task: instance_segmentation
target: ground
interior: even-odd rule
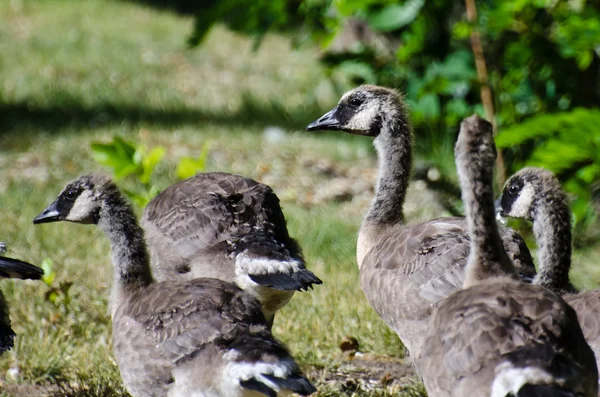
[[[18,335],[15,348],[0,358],[0,395],[15,396],[55,395],[113,397],[124,393],[112,354],[107,299],[112,277],[108,241],[96,228],[70,224],[31,225],[33,217],[55,198],[66,182],[83,173],[111,172],[94,161],[90,146],[92,142],[109,142],[116,135],[150,148],[161,146],[167,151],[163,162],[158,166],[153,183],[161,189],[176,181],[175,166],[183,156],[197,156],[207,141],[210,149],[205,170],[241,173],[271,185],[281,199],[290,232],[302,245],[308,265],[325,283],[308,293],[298,293],[276,318],[273,333],[287,345],[319,390],[316,396],[416,396],[425,395],[412,370],[401,343],[370,308],[359,287],[354,253],[356,234],[371,197],[376,174],[376,158],[369,139],[335,133],[305,133],[303,127],[335,104],[340,93],[334,88],[345,84],[341,76],[328,76],[318,63],[318,51],[311,48],[292,49],[290,39],[269,35],[255,52],[251,41],[216,26],[202,47],[188,50],[184,43],[193,20],[127,2],[99,0],[80,2],[10,0],[0,3],[0,217],[3,227],[0,239],[9,245],[8,255],[48,266],[51,277],[44,282],[3,281],[2,288],[11,307],[13,326]],[[406,207],[407,218],[413,222],[445,214],[442,208],[421,182],[412,184]],[[597,249],[576,253],[576,261],[584,263],[586,271],[573,274],[578,285],[595,286],[600,277],[592,262]],[[343,352],[340,346],[345,337],[357,338],[358,352]],[[127,189],[136,185],[128,179],[118,182]]]

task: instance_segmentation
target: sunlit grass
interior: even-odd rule
[[[110,141],[115,134],[150,147],[160,145],[166,148],[165,162],[158,167],[154,183],[163,188],[175,181],[175,165],[182,156],[195,156],[207,140],[211,147],[206,170],[240,173],[270,184],[281,198],[291,234],[300,241],[309,267],[325,282],[308,293],[298,293],[275,320],[274,333],[288,344],[297,359],[320,386],[319,396],[423,396],[422,385],[410,381],[392,389],[378,385],[369,392],[349,386],[341,389],[324,383],[325,375],[348,362],[337,345],[346,334],[359,339],[361,351],[379,357],[403,357],[403,346],[369,306],[360,288],[355,260],[355,240],[367,201],[314,200],[333,177],[310,165],[325,161],[335,166],[335,172],[356,168],[374,170],[375,160],[370,140],[341,134],[308,135],[301,129],[337,101],[338,95],[318,65],[316,52],[309,49],[293,50],[285,38],[269,35],[258,52],[252,52],[252,42],[217,26],[210,34],[205,45],[193,51],[184,47],[192,20],[130,3],[105,0],[90,0],[77,2],[9,0],[0,3],[0,201],[3,230],[0,240],[9,243],[9,254],[38,264],[49,258],[56,274],[52,284],[73,283],[68,293],[54,303],[45,298],[49,287],[40,282],[6,281],[1,286],[12,308],[13,327],[18,335],[15,348],[0,358],[0,395],[33,395],[29,385],[44,385],[46,394],[101,397],[121,396],[123,391],[117,367],[112,357],[107,299],[112,277],[108,240],[94,227],[69,224],[31,225],[32,218],[54,199],[67,181],[83,173],[109,172],[93,162],[89,146],[92,141]],[[574,277],[579,286],[594,287],[600,279],[593,250],[575,254]],[[411,222],[443,214],[435,204],[409,199]],[[269,126],[279,127],[273,135],[264,130]],[[441,163],[452,163],[450,153]]]
[[[0,198],[3,229],[1,240],[9,244],[9,255],[38,264],[49,258],[55,273],[53,288],[69,282],[73,286],[54,303],[45,297],[50,287],[40,282],[4,281],[2,288],[10,304],[13,326],[18,335],[15,348],[0,358],[0,395],[32,395],[31,385],[38,385],[40,394],[79,396],[122,396],[120,377],[112,356],[107,302],[112,276],[108,241],[97,228],[70,224],[32,225],[32,218],[56,196],[67,181],[83,173],[109,172],[93,162],[90,150],[91,141],[110,141],[114,134],[150,147],[160,145],[166,148],[165,162],[157,168],[155,183],[164,188],[175,181],[175,165],[180,157],[198,154],[205,140],[211,141],[207,169],[240,173],[270,183],[281,197],[291,234],[301,242],[309,266],[325,283],[309,293],[299,293],[275,320],[274,333],[286,342],[308,374],[337,367],[345,361],[337,345],[343,336],[352,335],[360,341],[361,351],[399,357],[403,354],[402,344],[370,308],[360,289],[354,256],[355,239],[362,214],[349,203],[311,203],[310,197],[330,178],[305,166],[323,159],[349,167],[361,163],[372,168],[375,162],[369,141],[334,134],[308,135],[301,128],[337,101],[338,95],[316,62],[316,53],[307,49],[293,50],[285,37],[267,37],[259,51],[252,52],[252,42],[217,26],[203,47],[191,51],[184,47],[191,20],[130,3],[95,0],[77,2],[12,0],[0,3],[0,84]],[[367,395],[359,389],[342,391],[322,384],[322,396]],[[281,128],[274,138],[263,131],[270,126]],[[410,395],[411,385],[396,390],[395,395]],[[381,386],[381,395],[392,393]]]

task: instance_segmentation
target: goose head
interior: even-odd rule
[[[384,132],[394,133],[397,129],[395,124],[400,120],[403,127],[408,128],[407,111],[401,95],[394,90],[384,87],[369,85],[363,85],[344,93],[337,106],[307,126],[307,131],[324,130],[336,130],[358,135],[370,136],[376,138]]]
[[[101,210],[105,201],[110,196],[110,192],[114,191],[118,191],[115,185],[108,177],[95,175],[85,175],[67,184],[56,200],[46,207],[39,215],[34,218],[33,223],[37,224],[53,222],[66,221],[85,224],[97,224],[99,220]]]
[[[541,168],[527,167],[519,171],[509,178],[504,187],[502,194],[496,203],[496,211],[500,216],[505,217],[521,218],[531,221],[534,219],[540,200],[553,193],[561,195],[554,198],[566,201],[559,182],[553,174],[549,171]]]
[[[455,157],[458,169],[463,169],[478,170],[482,172],[485,170],[493,170],[494,165],[497,155],[497,151],[494,140],[492,127],[490,123],[476,115],[472,115],[462,121],[460,130],[455,147]],[[461,164],[468,165],[460,167]]]

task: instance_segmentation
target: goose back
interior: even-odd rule
[[[273,313],[285,305],[296,291],[306,290],[322,282],[313,273],[306,269],[300,247],[287,231],[286,222],[277,197],[270,187],[243,176],[217,172],[198,175],[173,185],[157,196],[145,208],[141,223],[146,232],[153,271],[157,280],[192,279],[199,277],[212,277],[235,283],[260,299],[266,312]]]
[[[360,272],[361,286],[371,305],[380,316],[399,336],[409,351],[415,354],[419,349],[432,312],[436,304],[461,288],[465,278],[465,267],[469,252],[469,237],[465,218],[454,217],[436,219],[412,226],[399,228],[382,237],[380,241],[365,257]],[[528,250],[520,235],[510,229],[501,229],[501,234],[505,248],[515,263],[520,274],[524,280],[531,281],[535,275],[535,269]]]
[[[272,338],[258,301],[232,284],[215,279],[201,278],[189,282],[167,281],[154,284],[123,302],[115,314],[113,341],[116,360],[120,368],[124,382],[132,394],[137,396],[192,395],[200,389],[208,396],[241,396],[256,388],[263,389],[266,395],[276,395],[277,390],[285,388],[270,377],[281,378],[296,383],[294,390],[304,395],[311,393],[315,389],[303,376],[284,346]]]
[[[528,382],[548,383],[550,389],[561,389],[569,396],[572,390],[580,391],[583,396],[595,396],[597,388],[597,372],[595,378],[592,371],[597,371],[593,354],[586,342],[577,321],[577,315],[559,296],[540,286],[515,282],[507,279],[503,282],[491,280],[455,293],[436,308],[418,366],[430,397],[478,395],[489,395],[493,397],[506,397],[506,390],[512,389],[514,396]],[[549,392],[542,395],[556,395]]]

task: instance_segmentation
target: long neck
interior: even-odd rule
[[[571,232],[570,211],[567,204],[562,200],[546,200],[542,197],[538,203],[538,207],[533,220],[533,229],[538,247],[539,273],[535,282],[547,288],[556,292],[575,291],[569,281],[569,271],[571,266],[572,240]]]
[[[371,207],[365,219],[365,223],[373,225],[387,225],[404,224],[403,206],[405,199],[410,177],[412,162],[412,134],[410,126],[404,119],[397,117],[389,120],[384,119],[381,124],[381,131],[375,142],[379,160],[379,176],[376,190],[376,194]]]
[[[107,234],[112,246],[112,255],[114,270],[114,278],[111,296],[111,308],[113,314],[120,302],[127,297],[153,282],[150,266],[148,253],[146,248],[143,231],[139,225],[131,208],[119,194],[115,193],[106,199],[99,215],[99,227]]]
[[[464,286],[468,287],[488,278],[512,275],[516,273],[513,265],[505,251],[500,237],[495,219],[492,184],[493,180],[493,173],[491,169],[487,170],[475,161],[463,162],[459,166],[459,172],[462,194],[468,226],[470,239],[470,252],[467,266]]]

